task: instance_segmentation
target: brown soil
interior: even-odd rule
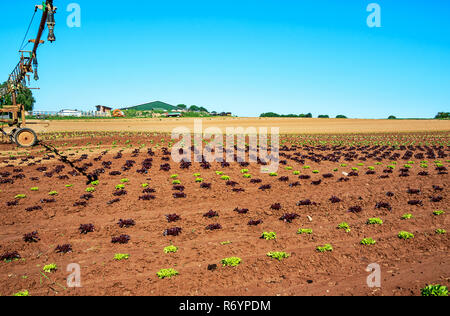
[[[73,206],[86,192],[86,177],[69,175],[72,170],[68,165],[50,178],[36,168],[47,167],[47,173],[63,163],[55,158],[45,161],[39,147],[31,151],[34,158],[12,160],[4,157],[0,165],[1,179],[13,179],[14,183],[0,184],[0,256],[7,252],[17,251],[23,259],[10,262],[0,262],[0,295],[9,295],[27,289],[31,295],[367,295],[420,295],[420,289],[429,284],[449,285],[450,269],[449,234],[437,235],[435,229],[448,229],[449,175],[435,170],[433,160],[441,160],[447,169],[449,157],[432,159],[415,159],[408,177],[399,177],[399,170],[408,161],[398,158],[398,165],[391,175],[382,172],[392,160],[385,158],[379,166],[374,159],[332,162],[328,161],[315,162],[308,159],[302,165],[286,157],[287,165],[312,179],[300,179],[282,165],[276,178],[259,172],[261,166],[253,164],[247,167],[254,178],[262,179],[262,183],[255,184],[243,178],[240,164],[234,163],[224,169],[216,162],[207,170],[194,163],[188,171],[172,161],[164,161],[162,151],[154,148],[153,165],[148,174],[138,174],[142,161],[150,157],[145,147],[135,158],[131,152],[137,148],[137,137],[119,160],[113,158],[121,148],[111,148],[111,143],[100,145],[113,149],[99,161],[94,160],[104,148],[82,149],[91,140],[54,140],[72,161],[87,153],[88,159],[75,163],[79,167],[88,162],[87,173],[103,167],[101,162],[112,161],[111,169],[100,175],[100,182],[86,207]],[[80,263],[82,288],[66,289],[66,266],[71,263]],[[382,268],[382,288],[368,289],[366,266],[377,262]],[[330,146],[311,148],[304,147],[284,153],[294,158],[294,153],[324,155],[335,152]],[[186,198],[173,198],[172,174],[176,174],[185,187]],[[234,188],[243,188],[246,192],[234,192],[216,173],[219,169],[239,184]],[[174,268],[181,274],[170,279],[159,280],[156,274],[162,268]],[[240,257],[243,262],[237,267],[221,267],[221,258]],[[143,182],[156,191],[154,200],[141,200]],[[120,197],[112,196],[123,177],[130,180],[125,189],[128,194]],[[292,255],[281,262],[266,256],[269,251],[284,251]],[[40,241],[31,245],[22,240],[23,235],[38,230]],[[163,237],[164,229],[181,226],[183,232],[177,237]],[[130,243],[122,245],[112,244],[110,239],[123,234],[131,236]],[[338,182],[344,172],[351,173],[351,167],[359,167],[359,176],[350,177],[348,182]],[[74,251],[63,255],[55,253],[55,246],[70,243]],[[85,235],[79,233],[79,224],[94,224],[95,232]],[[301,216],[289,224],[278,219],[285,213],[296,213]],[[211,189],[202,189],[193,176],[198,171],[206,183],[211,183]],[[118,219],[134,219],[136,226],[129,228],[119,228]],[[342,153],[358,152],[360,158],[375,150],[345,148]],[[43,265],[57,263],[58,271],[41,275]],[[259,239],[263,231],[277,233],[277,239],[270,241]],[[169,224],[164,215],[174,213],[181,215],[181,221]],[[421,160],[428,160],[428,176],[419,176]],[[401,240],[397,236],[401,230],[415,234],[415,239]],[[331,243],[334,252],[320,253],[315,247]],[[172,244],[180,248],[176,254],[164,254],[163,248]],[[58,191],[55,203],[41,203],[40,199],[50,199],[49,191]],[[383,225],[367,225],[366,220],[373,217],[381,217]],[[19,200],[18,206],[6,206],[19,194],[26,194],[27,198]],[[352,229],[349,233],[336,229],[340,222],[347,222]],[[313,235],[297,235],[298,228],[313,228]],[[112,260],[117,253],[130,254],[130,259],[123,261]],[[135,160],[136,164],[128,171],[120,170],[127,160]],[[219,218],[207,219],[202,216],[210,210],[218,211]],[[371,246],[362,246],[360,240],[372,237],[377,243]],[[222,230],[206,231],[206,225],[221,223]],[[317,204],[309,206],[297,206],[297,202],[306,198]],[[393,210],[374,208],[378,202],[388,202]],[[233,210],[237,207],[250,209],[248,214],[240,215]],[[347,210],[353,206],[362,206],[362,213],[352,213]],[[249,220],[263,220],[261,225],[253,227],[247,225]],[[376,175],[366,175],[367,166],[375,166]],[[160,165],[169,163],[172,169],[168,172],[160,171]],[[422,200],[423,206],[408,205],[409,200]],[[343,202],[332,204],[329,200],[331,196],[339,197]],[[414,214],[414,219],[402,220],[401,216],[406,213]],[[445,144],[450,140],[444,133],[437,138]],[[27,212],[26,207],[41,206],[42,210]],[[271,184],[271,190],[263,191],[258,188],[264,184]],[[110,206],[106,203],[116,197],[122,200]],[[420,194],[408,194],[407,189],[420,189]],[[270,209],[274,203],[281,203],[282,210]],[[114,136],[123,146],[127,137]],[[13,148],[3,144],[0,149],[5,153]],[[209,264],[217,264],[217,271],[208,271]],[[437,210],[447,211],[439,217],[432,214]],[[406,150],[387,150],[392,153],[405,154]],[[440,202],[432,202],[430,197],[443,197]],[[332,173],[335,177],[323,179],[325,173]],[[81,152],[68,151],[72,147],[79,147]],[[288,182],[279,181],[282,176],[290,177]],[[121,175],[108,175],[112,171],[121,171]],[[444,154],[449,156],[449,147],[443,147]],[[321,185],[313,185],[312,181],[320,179]],[[289,187],[295,181],[301,182],[299,186]],[[386,192],[394,192],[394,197],[387,197]],[[31,192],[31,187],[39,187],[39,191]],[[20,174],[26,175],[23,179],[13,177]],[[434,186],[442,187],[442,191],[435,191]],[[423,152],[414,147],[414,154]],[[65,174],[69,179],[58,179]],[[308,164],[311,169],[301,169]],[[317,169],[321,174],[312,174]],[[227,240],[232,244],[222,245]],[[141,137],[148,141],[152,137]]]

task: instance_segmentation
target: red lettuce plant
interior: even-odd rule
[[[87,234],[91,232],[94,232],[94,225],[92,224],[81,224],[79,228],[80,232],[80,234]]]
[[[112,238],[111,242],[117,244],[127,244],[130,240],[130,236],[126,235],[120,235],[122,236],[114,237]]]
[[[279,219],[287,223],[292,223],[293,221],[294,220],[300,217],[298,214],[294,213],[289,213],[285,214]]]
[[[39,241],[40,241],[40,239],[37,231],[33,231],[35,232],[28,233],[23,236],[23,240],[28,243],[35,243]]]
[[[67,253],[72,252],[72,246],[69,244],[66,244],[62,245],[58,245],[55,249],[56,253]]]
[[[174,222],[181,220],[181,217],[179,215],[175,214],[169,214],[165,216],[167,217],[166,218],[169,223]]]
[[[222,226],[219,224],[211,224],[207,226],[206,229],[207,230],[213,231],[214,230],[218,230],[222,229]]]
[[[166,229],[163,234],[165,236],[177,236],[182,232],[182,228],[176,227],[174,228]]]
[[[125,228],[123,227],[128,228],[134,226],[135,226],[135,221],[131,219],[125,220],[120,219],[118,223],[118,224],[120,228]]]

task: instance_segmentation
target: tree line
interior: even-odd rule
[[[313,116],[311,113],[303,114],[289,114],[285,115],[272,112],[267,112],[269,113],[264,113],[259,116],[262,118],[278,118],[276,117],[283,118],[313,118]],[[344,115],[337,115],[336,118],[341,119],[346,119],[348,118]],[[319,115],[318,118],[330,118],[330,116],[328,115]]]

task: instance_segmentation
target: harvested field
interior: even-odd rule
[[[308,119],[286,118],[202,118],[203,128],[212,127],[217,127],[223,130],[228,127],[253,127],[257,128],[264,127],[280,127],[280,133],[287,134],[331,134],[352,133],[421,132],[450,131],[450,120],[376,120],[354,119]],[[32,126],[39,132],[70,132],[93,131],[97,132],[106,131],[124,132],[128,131],[133,132],[164,132],[169,133],[175,128],[181,126],[192,128],[194,123],[194,119],[188,118],[176,118],[172,119],[130,119],[108,120],[104,119],[79,121],[73,120],[50,121],[48,128],[43,125]]]
[[[31,295],[343,295],[420,295],[420,289],[429,284],[449,285],[450,271],[449,236],[441,230],[448,230],[450,136],[448,132],[430,132],[434,130],[448,130],[448,121],[415,121],[385,122],[402,131],[427,129],[429,133],[338,135],[312,135],[333,128],[335,133],[352,132],[352,120],[345,120],[343,130],[335,126],[309,130],[309,135],[281,135],[280,169],[273,175],[260,173],[261,164],[175,163],[170,156],[170,135],[155,133],[127,133],[122,130],[146,130],[145,124],[119,123],[122,132],[42,133],[41,138],[57,148],[57,153],[48,152],[42,147],[19,151],[11,145],[0,145],[0,254],[5,260],[0,261],[0,295],[10,295],[27,289]],[[75,262],[81,266],[81,288],[68,288],[66,266]],[[366,267],[374,262],[381,267],[381,288],[368,288]],[[361,131],[384,132],[394,127],[378,123],[359,127]],[[157,271],[173,268],[180,274],[163,280],[157,277]],[[242,260],[237,267],[223,267],[220,260],[237,256]],[[267,257],[268,252],[284,252],[289,256],[281,261]],[[72,128],[71,121],[52,122],[50,130],[67,125]],[[294,124],[283,127],[282,132],[302,132]],[[277,239],[267,240],[260,238],[263,232],[274,232]],[[43,267],[55,263],[58,270],[44,273]],[[399,238],[401,230],[415,236],[407,240]],[[98,176],[98,182],[87,184],[87,175]],[[172,245],[179,249],[174,253],[165,253],[163,249]],[[372,245],[361,245],[364,238],[372,238],[376,243]],[[332,251],[320,252],[317,247],[332,245]],[[128,259],[114,260],[116,254],[129,255]],[[380,219],[383,223],[369,224],[369,219]],[[107,122],[91,122],[102,129]],[[348,230],[337,227],[344,222],[348,224]],[[65,156],[73,165],[60,160]]]

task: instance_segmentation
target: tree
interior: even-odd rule
[[[318,118],[329,118],[329,115],[319,115]]]
[[[201,108],[200,106],[199,111],[209,113],[209,112],[206,108],[202,107]]]
[[[449,119],[450,117],[450,112],[440,112],[436,115],[435,119]]]
[[[184,104],[181,104],[177,105],[178,110],[179,109],[186,110],[187,108],[188,107]]]
[[[189,107],[189,111],[194,112],[199,112],[200,110],[201,109],[197,106],[195,105],[191,105],[193,106]]]
[[[397,118],[398,117],[392,115],[388,117],[388,120],[396,120]]]
[[[268,117],[280,117],[280,115],[276,113],[272,112],[267,112],[269,113],[264,113],[260,115],[261,118]]]
[[[313,117],[311,113],[307,113],[309,114],[300,114],[299,117],[302,118],[312,118]]]
[[[344,115],[337,115],[336,118],[339,119],[346,119],[348,118]]]
[[[16,100],[17,104],[21,104],[24,105],[26,111],[32,111],[35,103],[35,100],[32,94],[32,91],[26,87],[24,87],[18,91]],[[0,98],[0,108],[4,105],[12,105],[12,101],[11,94],[8,94]],[[4,82],[4,83],[0,85],[0,90],[7,87],[6,82]]]

